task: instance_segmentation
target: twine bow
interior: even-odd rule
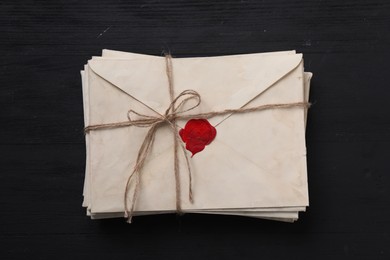
[[[180,147],[184,155],[189,178],[189,201],[193,204],[192,179],[192,174],[187,153],[185,148],[178,133],[176,119],[189,119],[202,118],[206,119],[217,116],[238,113],[244,113],[272,109],[282,109],[298,107],[305,108],[309,108],[311,103],[305,102],[284,103],[276,104],[268,104],[249,108],[227,109],[220,111],[215,111],[204,113],[193,114],[189,115],[184,113],[194,109],[200,105],[201,101],[201,96],[195,90],[185,90],[174,98],[174,91],[172,63],[172,55],[165,55],[166,70],[169,86],[169,90],[171,102],[163,115],[159,113],[142,102],[136,99],[139,102],[155,112],[157,116],[152,116],[139,113],[133,110],[128,110],[127,115],[128,121],[103,124],[90,125],[84,128],[85,133],[95,130],[134,126],[139,127],[150,127],[139,150],[134,168],[128,178],[126,184],[124,195],[124,216],[130,224],[131,223],[135,205],[138,195],[140,187],[140,175],[143,167],[154,141],[155,135],[158,128],[164,124],[168,124],[171,128],[173,132],[174,150],[174,168],[176,195],[176,212],[182,214],[181,201],[180,196],[181,192],[179,166],[178,147]],[[135,181],[130,210],[128,204],[127,199],[129,191],[129,187],[134,177]],[[181,110],[184,104],[191,100],[195,100],[195,104],[186,109]],[[133,119],[132,115],[138,116],[138,119]],[[276,83],[275,81],[267,90]],[[110,83],[119,89],[121,89],[112,83]]]
[[[160,125],[167,123],[173,131],[174,135],[174,167],[176,190],[176,211],[180,214],[182,213],[181,206],[181,201],[180,197],[181,191],[179,171],[178,144],[179,144],[185,157],[189,178],[189,201],[193,204],[192,185],[192,177],[190,165],[187,154],[183,145],[180,141],[181,140],[177,130],[176,119],[180,118],[180,114],[191,110],[199,106],[201,102],[201,98],[199,94],[192,90],[185,90],[178,95],[171,103],[168,108],[162,116],[150,116],[139,113],[133,110],[129,110],[127,116],[128,114],[129,123],[133,123],[134,126],[143,127],[150,127],[139,150],[135,166],[132,173],[127,180],[124,196],[125,216],[130,224],[134,210],[135,203],[138,196],[140,180],[140,173],[152,145],[153,144],[156,131]],[[136,181],[130,209],[128,209],[127,198],[130,183],[134,175]],[[180,109],[187,101],[195,99],[196,104],[187,109],[179,111]],[[137,120],[132,120],[131,114],[135,114],[142,118]],[[176,107],[176,103],[183,97],[185,98]]]

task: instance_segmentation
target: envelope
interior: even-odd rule
[[[264,217],[261,213],[268,210],[268,217],[277,216],[273,209],[294,209],[285,213],[294,220],[296,212],[308,205],[304,134],[306,110],[295,108],[253,112],[244,114],[214,117],[208,121],[217,126],[217,137],[206,149],[191,159],[191,166],[194,170],[194,203],[189,204],[187,190],[183,189],[181,194],[183,210],[189,212],[202,212],[222,214],[243,214]],[[255,106],[263,104],[297,102],[307,100],[308,94],[304,86],[309,86],[310,74],[303,74],[302,54],[286,53],[239,55],[219,57],[174,59],[174,77],[176,94],[188,88],[198,91],[202,97],[202,104],[192,113],[198,113]],[[88,87],[84,88],[86,125],[125,121],[129,108],[147,114],[152,112],[136,101],[140,100],[161,113],[165,111],[170,102],[163,58],[146,59],[143,55],[132,54],[132,58],[94,58],[90,60],[83,73],[84,81]],[[124,211],[123,204],[124,186],[134,164],[136,155],[147,130],[143,128],[130,127],[125,129],[115,129],[96,131],[87,134],[87,153],[88,159],[86,179],[85,204],[91,214],[117,214]],[[142,173],[141,192],[135,208],[136,213],[170,212],[175,211],[175,192],[173,170],[173,144],[169,127],[162,127],[157,132],[153,150]],[[180,180],[182,188],[188,186],[188,176],[182,174]],[[185,122],[179,122],[179,126],[184,126]],[[184,166],[180,168],[181,172],[185,172]],[[126,93],[136,98],[130,98]]]
[[[243,215],[252,217],[272,219],[282,220],[291,222],[297,219],[299,211],[305,211],[305,207],[283,207],[273,208],[267,207],[269,208],[261,208],[243,209],[230,211],[229,209],[221,209],[217,211],[211,210],[205,210],[191,211],[197,213],[220,214],[224,214]],[[138,58],[149,59],[156,58],[156,56],[145,55],[139,54],[108,50],[103,50],[102,57],[131,58]],[[305,72],[304,75],[305,80],[304,84],[305,94],[305,100],[308,101],[308,97],[310,84],[311,73]],[[284,51],[280,52],[264,53],[257,55],[278,55],[295,54],[295,51]],[[114,215],[110,214],[110,215],[105,214],[104,217],[111,217],[120,216],[121,212]],[[100,218],[103,216],[98,216],[95,214],[91,217],[96,218]],[[305,118],[306,116],[307,110],[305,110]],[[142,213],[142,214],[148,214],[146,213]]]

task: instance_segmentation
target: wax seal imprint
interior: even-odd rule
[[[205,146],[210,144],[216,136],[216,131],[215,127],[210,124],[206,119],[190,119],[186,124],[184,128],[179,131],[179,135],[186,144],[186,149],[192,153],[192,157],[197,153],[204,150]]]

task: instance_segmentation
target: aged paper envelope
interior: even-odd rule
[[[262,208],[254,209],[256,208],[248,209],[241,209],[240,211],[234,210],[236,211],[223,210],[228,214],[232,213],[233,214],[237,214],[237,212],[245,212],[249,211],[251,213],[245,215],[264,217],[264,213],[261,212],[265,211],[268,212],[278,210],[279,213],[273,212],[269,214],[274,217],[277,213],[281,217],[286,216],[286,213],[280,211],[287,211],[291,212],[293,210],[300,211],[304,211],[304,207],[288,207],[286,208],[280,207],[278,208]],[[161,59],[161,57],[147,55],[128,53],[117,51],[103,50],[103,57],[110,57],[123,58],[130,59],[128,58],[137,59]],[[295,54],[295,51],[286,51],[282,52],[278,52],[268,53],[256,54],[259,55],[278,55]],[[311,73],[305,73],[305,86],[306,94],[308,94],[308,89],[310,85],[310,81]],[[191,212],[206,213],[213,213],[213,210],[205,210],[201,211],[193,211]],[[220,212],[224,209],[222,209],[214,212]],[[308,95],[306,95],[306,102],[308,99]],[[117,215],[119,216],[123,213],[119,213]]]
[[[217,92],[208,91],[211,93],[209,93],[205,92],[207,97],[207,94],[211,96],[211,98],[207,100],[209,101],[209,106],[213,109],[218,109],[218,106],[213,106],[212,101],[214,99],[218,99],[222,95],[221,100],[223,100],[226,105],[231,108],[236,108],[241,106],[250,101],[249,105],[253,105],[256,101],[256,96],[266,89],[269,87],[267,84],[263,84],[262,86],[254,90],[244,90],[237,88],[235,90],[234,86],[229,89],[224,88],[222,90],[227,92],[224,96],[223,91],[222,93],[220,88]],[[244,199],[245,203],[244,204],[246,203],[245,207],[242,206],[240,202],[240,197],[242,197],[242,194],[240,194],[239,198],[237,198],[236,204],[232,204],[231,202],[223,204],[223,197],[222,200],[217,198],[214,203],[211,202],[204,198],[202,203],[199,202],[197,206],[195,202],[199,199],[196,197],[194,205],[188,205],[188,203],[187,202],[187,207],[189,210],[194,209],[215,209],[236,208],[234,207],[243,208],[261,208],[275,206],[279,207],[290,206],[302,206],[306,205],[307,199],[305,200],[304,198],[299,202],[291,204],[291,202],[285,203],[286,202],[282,202],[280,203],[275,205],[275,203],[271,202],[266,203],[262,202],[263,203],[252,202],[254,201]],[[222,156],[213,156],[218,158],[217,162],[215,163],[210,163],[208,159],[201,156],[198,156],[202,158],[198,160],[202,166],[204,163],[208,163],[217,170],[219,166],[218,167],[218,162],[226,162],[226,158],[228,158],[232,156],[235,158],[237,157],[239,162],[237,163],[229,164],[232,165],[242,165],[246,164],[244,162],[248,163],[249,160],[249,162],[254,161],[254,157],[250,158],[250,156],[246,154],[245,154],[245,149],[249,148],[242,148],[244,152],[237,151],[237,148],[233,147],[236,145],[237,141],[233,137],[233,141],[228,142],[228,146],[226,146],[226,142],[222,142],[225,140],[223,140],[218,144],[214,148],[215,151],[229,150],[226,148],[230,148],[230,150]],[[92,82],[93,83],[98,86],[100,84],[104,85],[104,83],[109,83],[110,78],[110,74],[116,74],[115,78],[110,80],[114,81],[118,79],[117,75],[118,77],[125,76],[120,73],[116,75],[118,67],[120,72],[122,69],[122,74],[124,68],[128,70],[129,72],[133,68],[137,67],[132,63],[128,63],[125,65],[122,64],[127,62],[120,61],[117,59],[118,60],[109,61],[110,64],[103,69],[99,68],[99,65],[104,67],[106,65],[104,64],[99,64],[99,60],[97,65],[93,63],[92,65],[93,61],[89,64],[92,69],[88,68],[90,70],[86,70],[85,74],[91,73],[91,71],[94,73],[99,75],[104,78],[105,76],[105,82],[101,83],[95,83],[99,81],[97,80]],[[273,83],[275,82],[271,82],[276,79],[277,80],[281,80],[277,77],[280,77],[281,74],[284,77],[283,73],[288,73],[289,77],[287,78],[291,78],[293,77],[289,74],[294,74],[287,70],[290,68],[287,66],[294,66],[294,60],[295,59],[289,59],[285,60],[280,58],[279,62],[283,62],[283,65],[288,65],[283,68],[285,69],[282,74],[278,70],[280,66],[275,70],[277,71],[270,70],[271,75],[269,76],[268,74],[268,84]],[[205,67],[202,64],[202,60],[205,60],[205,58],[195,58],[191,59],[183,59],[181,60],[192,61],[186,64],[186,62],[185,61],[183,65],[176,65],[176,60],[180,60],[178,59],[175,60],[175,75],[180,75],[178,76],[182,75],[176,71],[181,71],[177,69],[177,67],[181,68],[182,66],[186,67],[189,63],[190,70],[191,70],[202,67],[201,69]],[[233,125],[235,124],[240,125],[242,120],[239,120],[238,115],[235,120],[234,118],[236,117],[234,114],[233,116],[225,120],[224,119],[226,118],[215,118],[214,124],[218,124],[218,132],[220,132],[219,128],[226,129],[222,126],[225,125],[229,125],[229,123],[225,123],[230,121],[234,121]],[[301,100],[303,99],[303,90],[302,75],[302,71],[297,68],[301,67],[300,56],[298,60],[300,62],[296,64],[295,65],[297,67],[293,67],[292,70],[293,70],[300,73],[294,73],[299,76],[297,78],[299,79],[300,76],[300,81],[302,81],[298,84],[295,85],[300,85],[299,91],[298,92],[295,88],[296,93],[300,93],[301,94],[294,96]],[[286,83],[287,85],[289,84],[284,81],[288,81],[287,80],[283,78],[283,79],[280,83],[279,81],[275,86],[272,86],[272,89],[267,92],[266,94],[271,93],[271,94],[267,95],[270,96],[264,100],[262,100],[264,103],[270,102],[267,100],[272,100],[272,95],[272,91],[275,89],[279,89],[286,88]],[[238,55],[234,56],[226,56],[233,61],[229,62],[232,63],[236,63],[238,57],[238,60],[245,60],[242,62],[246,63],[245,58],[249,58],[249,55]],[[146,208],[146,211],[153,210],[157,212],[158,211],[168,211],[173,210],[172,205],[169,208],[168,203],[166,207],[167,208],[160,208],[156,207]],[[260,171],[265,170],[258,164],[255,163],[249,167],[245,166],[249,171]],[[226,60],[226,57],[218,57],[218,59],[217,59],[215,57],[216,62],[212,62],[212,66],[207,68],[207,70],[213,70],[213,66],[221,66],[221,61],[217,61],[220,59],[225,58]],[[211,179],[215,182],[214,186],[218,187],[217,182],[224,181],[224,177],[220,176],[217,178],[213,179],[208,176],[207,177]],[[158,105],[154,107],[156,108],[163,107],[163,105],[159,104],[153,100],[151,100],[149,105]],[[126,82],[116,82],[117,84],[115,85],[119,85],[123,87],[127,92],[130,89],[126,89]],[[118,208],[114,210],[115,209],[106,209],[107,212],[121,212],[120,207],[118,204]],[[259,60],[263,60],[263,65],[264,67],[264,63],[272,63],[271,64],[275,61],[271,60],[266,60],[266,62],[264,62],[264,58]],[[151,68],[153,68],[148,66],[154,66],[152,65],[157,63],[153,61],[151,65],[149,60],[148,63],[145,67]],[[163,82],[163,74],[161,74],[161,69],[160,72],[158,66],[155,71],[160,73],[160,79],[161,77]],[[196,82],[196,79],[191,79],[187,74],[184,78],[183,82],[184,81],[185,81],[189,78],[189,80],[195,80]],[[238,99],[242,101],[241,104],[239,100],[237,103],[237,99],[231,99],[232,95],[234,95],[239,98]],[[140,198],[148,195],[147,191],[149,191],[142,188],[143,191],[146,192],[146,195],[141,194]],[[142,207],[141,200],[142,202],[141,198],[139,204],[141,204],[136,206],[140,208],[138,210],[142,209]],[[152,162],[153,160],[158,161],[158,157],[151,157]],[[272,111],[272,113],[274,113],[278,114],[278,112],[283,112],[281,111]],[[256,81],[258,78],[254,79],[250,79],[255,81],[255,82],[251,84],[256,84]],[[303,111],[299,110],[293,112],[302,112],[299,114],[303,114]],[[304,117],[301,118],[302,127],[303,125]],[[91,206],[91,210],[93,213],[93,203],[89,206]],[[149,95],[147,95],[143,97],[147,99],[149,98],[150,99]],[[214,78],[209,76],[210,80],[215,80],[215,76]],[[169,165],[165,165],[165,169],[169,169]],[[276,186],[282,185],[276,181],[274,182],[277,184]],[[110,73],[106,74],[103,73],[106,71],[111,71]],[[95,72],[98,70],[101,69],[100,74]],[[219,101],[217,105],[223,104],[224,103]],[[101,212],[101,210],[97,208],[96,212]],[[264,99],[264,95],[266,97],[268,96],[264,94],[263,93],[262,98]],[[248,61],[253,63],[254,62],[250,60],[252,59],[247,59]],[[228,66],[226,67],[231,70],[233,68]],[[281,95],[277,95],[279,100]],[[92,70],[95,65],[95,71]],[[207,71],[204,71],[203,73],[207,74]],[[226,127],[230,129],[232,125],[230,124],[230,127]],[[153,164],[162,164],[157,162]],[[229,199],[229,196],[227,195],[226,199]],[[88,82],[89,83],[91,83],[91,78]],[[116,120],[114,119],[111,116],[111,120]],[[163,95],[162,92],[160,92],[160,95]],[[91,178],[92,183],[94,178]],[[245,189],[245,185],[243,185],[244,187],[243,192]],[[253,193],[258,194],[258,191]],[[305,197],[304,192],[302,197]],[[267,77],[267,74],[263,74],[262,76],[266,75]],[[261,101],[257,101],[257,103],[262,102]],[[248,76],[249,75],[251,74],[247,72]],[[180,77],[178,77],[179,81],[180,82]],[[202,70],[201,72],[200,70],[200,74],[202,74]],[[128,80],[126,78],[126,76],[124,80]],[[279,84],[283,82],[285,83],[283,84]],[[275,117],[275,114],[273,114],[273,117]],[[91,133],[91,136],[93,136],[93,133]],[[306,177],[305,171],[303,175],[305,175]],[[215,187],[211,188],[215,190]],[[200,192],[196,190],[196,193]],[[279,101],[282,102],[287,102],[285,101]],[[205,151],[209,148],[208,146]],[[154,176],[152,179],[155,180]],[[208,186],[213,186],[211,185],[205,185]],[[262,62],[258,61],[256,61],[260,63]],[[169,146],[165,148],[170,148]],[[230,187],[230,188],[234,186],[235,185],[231,186]],[[174,79],[177,81],[177,78]],[[179,90],[180,88],[180,84],[179,85]],[[262,113],[266,113],[264,112],[259,112]],[[269,121],[269,117],[264,117],[268,118]],[[267,178],[270,178],[269,175]],[[114,72],[112,71],[114,68]],[[92,93],[95,91],[91,91]],[[298,113],[294,113],[292,114],[296,114]],[[102,160],[98,160],[99,162]],[[164,160],[162,161],[166,161],[168,160]],[[195,177],[196,179],[196,175],[195,173]],[[217,175],[219,174],[215,174],[213,175]],[[97,193],[99,194],[99,190]],[[209,191],[207,192],[211,192],[213,191]],[[217,193],[221,193],[220,191]],[[87,200],[89,201],[89,197]],[[235,73],[238,75],[240,74]],[[160,82],[156,83],[159,84]],[[166,152],[165,155],[163,156],[166,156]],[[257,180],[256,178],[253,179]],[[178,85],[177,82],[176,85]],[[297,99],[294,100],[297,101]],[[108,117],[110,117],[109,114]],[[166,134],[169,135],[169,133]],[[196,163],[193,164],[196,165]],[[101,167],[101,165],[98,166]],[[87,180],[86,183],[88,183]],[[305,190],[305,188],[302,189]],[[96,204],[99,205],[99,203]],[[296,58],[298,57],[293,57]],[[162,66],[163,68],[163,63]],[[101,75],[104,74],[103,76]],[[109,79],[106,78],[108,77]],[[154,77],[157,78],[159,77]],[[291,81],[290,84],[291,86]],[[194,88],[196,87],[195,85]],[[152,102],[154,101],[155,103]],[[290,112],[292,111],[287,111]],[[161,157],[161,152],[160,155]],[[244,153],[245,155],[243,156]],[[93,157],[92,160],[93,162]],[[154,163],[149,163],[152,164]],[[231,177],[226,177],[229,178]],[[304,181],[305,183],[305,178]],[[185,179],[184,182],[185,184]],[[172,202],[174,201],[173,199]],[[276,72],[276,76],[275,75]]]

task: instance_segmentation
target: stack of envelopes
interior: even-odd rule
[[[191,153],[187,151],[192,174],[193,203],[189,199],[189,176],[183,152],[178,153],[180,178],[176,180],[174,172],[174,142],[171,125],[163,124],[156,130],[153,144],[140,173],[138,195],[134,205],[133,216],[176,212],[176,196],[179,196],[183,213],[195,213],[236,215],[293,222],[298,219],[298,213],[305,210],[309,203],[307,178],[305,132],[307,109],[303,107],[275,108],[245,113],[233,113],[214,116],[207,119],[217,132],[215,139],[200,152],[191,157]],[[249,108],[272,104],[287,104],[308,101],[309,86],[312,73],[304,72],[302,55],[292,51],[277,52],[194,58],[172,58],[172,66],[175,97],[184,90],[193,90],[200,94],[201,102],[199,106],[182,114],[197,114],[232,109]],[[164,57],[107,50],[103,50],[102,57],[93,57],[81,72],[82,78],[85,126],[116,123],[129,121],[128,110],[136,111],[135,117],[142,115],[156,116],[154,110],[163,115],[171,103],[167,78],[166,61]],[[135,166],[140,148],[150,127],[126,126],[86,132],[86,146],[87,156],[83,205],[92,219],[119,217],[124,217],[126,203],[131,204],[136,184],[126,184]],[[178,129],[184,128],[189,119],[176,119]],[[176,181],[180,182],[180,194],[176,193]]]

